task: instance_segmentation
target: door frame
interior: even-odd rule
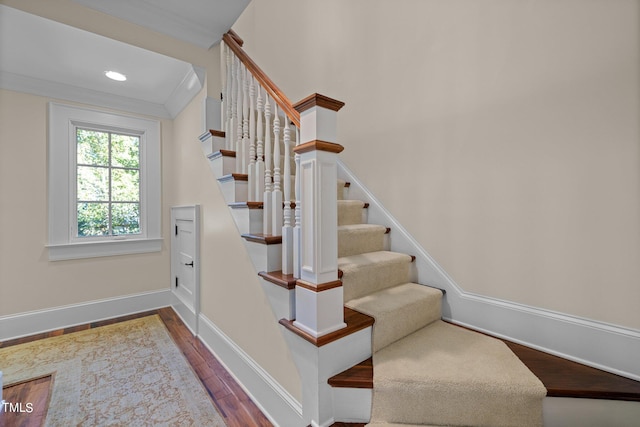
[[[184,322],[194,335],[198,335],[198,321],[200,310],[200,205],[188,205],[171,207],[171,272],[170,287],[172,294],[172,306]],[[193,253],[194,269],[194,299],[192,308],[175,292],[175,286],[177,275],[179,258],[177,248],[177,220],[193,221],[194,229],[194,249]]]

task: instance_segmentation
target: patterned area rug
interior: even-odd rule
[[[206,391],[174,342],[159,317],[155,315],[129,321],[0,349],[0,368],[3,372],[5,385],[44,375],[54,373],[53,388],[45,426],[69,426],[73,425],[94,426],[226,426]]]

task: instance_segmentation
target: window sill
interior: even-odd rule
[[[86,242],[67,244],[59,244],[47,245],[50,261],[77,259],[142,253],[157,252],[161,251],[163,238],[150,238],[148,239],[115,240],[96,242]]]

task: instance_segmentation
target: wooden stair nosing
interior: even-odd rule
[[[318,347],[320,347],[364,329],[373,325],[375,321],[373,317],[367,315],[344,306],[344,320],[347,325],[346,327],[341,329],[319,337],[314,337],[306,332],[298,328],[294,324],[294,320],[282,319],[278,322],[289,330],[302,338]]]
[[[256,233],[254,234],[248,233],[240,235],[246,240],[253,242],[267,245],[278,244],[282,244],[282,236],[267,235],[263,234]]]
[[[254,209],[263,209],[264,204],[262,203],[264,202],[231,202],[233,203],[228,203],[228,206],[233,209],[239,209],[243,208]]]
[[[248,174],[231,173],[218,178],[218,181],[233,181],[231,180],[240,181],[248,181]]]
[[[219,158],[229,157],[230,158],[235,158],[235,151],[223,150],[219,150],[208,154],[207,155],[206,157],[211,161],[215,160]]]
[[[372,389],[373,387],[373,368],[372,359],[371,357],[338,374],[328,379],[328,384],[333,387]]]
[[[226,134],[224,131],[222,131],[210,129],[209,131],[212,136],[216,137],[225,138]]]
[[[296,285],[297,279],[291,274],[283,274],[281,270],[277,271],[265,272],[263,271],[259,272],[258,275],[268,281],[274,284],[289,290],[294,290]]]

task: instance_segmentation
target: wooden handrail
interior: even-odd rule
[[[223,41],[234,53],[245,66],[285,113],[290,120],[298,127],[300,126],[300,114],[293,107],[292,103],[287,97],[252,59],[246,53],[242,48],[238,40],[243,41],[236,33],[231,30],[223,35]]]

